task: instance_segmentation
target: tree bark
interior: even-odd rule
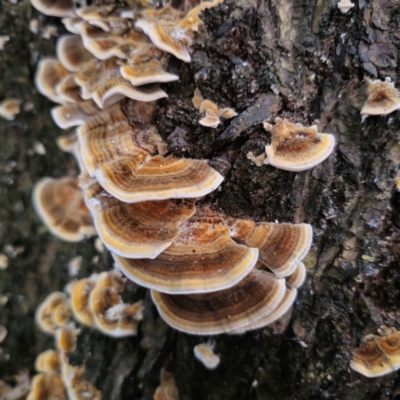
[[[165,86],[170,98],[159,102],[157,125],[173,155],[206,159],[226,177],[222,187],[201,201],[233,217],[253,218],[258,221],[310,222],[314,229],[314,243],[305,263],[308,271],[307,283],[301,288],[291,316],[265,329],[238,336],[222,335],[214,338],[221,363],[215,371],[207,371],[193,356],[193,346],[209,338],[191,336],[174,331],[159,318],[146,290],[142,290],[146,306],[138,337],[119,340],[109,338],[83,327],[73,361],[85,363],[87,376],[102,391],[104,400],[152,399],[159,382],[160,368],[166,363],[175,376],[181,400],[301,399],[400,399],[398,372],[376,379],[368,379],[348,369],[352,352],[365,334],[372,333],[382,324],[398,327],[400,299],[400,194],[395,191],[395,181],[400,161],[400,112],[361,121],[360,110],[367,96],[364,77],[383,79],[390,77],[399,86],[400,0],[355,0],[355,7],[346,14],[340,13],[336,3],[328,0],[226,0],[221,6],[204,11],[204,27],[192,48],[192,63],[186,64],[171,57],[169,70],[180,75],[180,81]],[[97,254],[92,239],[76,244],[63,243],[47,233],[32,210],[30,196],[33,183],[43,176],[76,175],[77,168],[71,156],[58,150],[54,140],[61,132],[50,119],[51,103],[35,90],[33,78],[38,58],[55,54],[55,37],[44,39],[41,33],[48,24],[56,24],[60,34],[64,30],[58,19],[46,17],[33,10],[27,0],[13,4],[2,0],[0,7],[0,35],[9,34],[10,40],[0,52],[2,79],[0,98],[15,97],[24,101],[23,109],[14,122],[0,121],[1,182],[0,187],[0,251],[9,257],[9,267],[0,273],[0,323],[9,329],[0,354],[0,378],[9,383],[14,383],[14,375],[27,368],[32,375],[34,358],[40,351],[54,347],[53,339],[39,332],[34,325],[33,314],[38,304],[50,291],[61,290],[69,279],[66,266],[71,257],[82,254],[83,260],[79,277],[110,269],[112,262],[108,252]],[[333,133],[338,141],[335,154],[312,170],[299,173],[286,172],[269,166],[257,167],[245,157],[250,150],[260,155],[271,138],[259,123],[277,116],[308,125],[318,122],[319,131]],[[201,127],[191,101],[196,86],[208,100],[235,108],[239,115],[213,129]],[[29,32],[29,20],[38,18],[39,34]],[[46,155],[37,154],[37,142],[44,144]]]

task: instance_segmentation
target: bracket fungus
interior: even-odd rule
[[[372,378],[382,376],[400,369],[400,332],[393,328],[382,326],[378,331],[379,335],[367,335],[363,340],[360,347],[353,352],[353,358],[350,364],[350,367],[357,372],[367,377]]]
[[[65,294],[61,292],[53,292],[46,297],[36,310],[35,319],[38,326],[42,331],[53,336],[58,328],[67,326],[70,322],[71,314],[67,298]]]
[[[166,293],[177,294],[200,293],[207,293],[228,288],[238,283],[251,272],[258,259],[258,250],[235,243],[229,235],[228,227],[221,221],[204,221],[196,219],[193,221],[189,220],[185,225],[181,233],[167,249],[154,259],[129,259],[114,255],[117,266],[128,278],[142,286]]]
[[[107,248],[118,256],[130,258],[154,258],[171,245],[173,241],[180,233],[180,226],[195,213],[194,200],[165,200],[148,202],[124,203],[105,192],[98,183],[94,182],[85,190],[87,202],[92,212],[97,232]]]
[[[73,0],[31,0],[31,4],[38,10],[42,13],[49,16],[62,17],[67,17],[72,16],[76,13],[74,11]]]
[[[117,337],[122,337],[136,335],[138,323],[142,318],[142,314],[143,306],[141,301],[131,304],[124,303],[120,295],[124,289],[124,284],[125,280],[119,272],[109,271],[100,274],[93,289],[90,294],[89,304],[97,327],[100,331],[110,336]]]
[[[175,379],[171,372],[167,371],[163,368],[160,373],[160,385],[158,386],[154,395],[154,400],[179,400],[179,394]]]
[[[214,345],[210,342],[205,343],[200,343],[194,347],[194,355],[207,369],[212,370],[216,369],[220,363],[220,357],[214,353]]]
[[[3,100],[0,104],[0,117],[1,117],[9,121],[13,121],[14,120],[16,115],[19,114],[21,101],[17,99],[10,98]]]
[[[57,350],[62,354],[68,354],[76,350],[76,345],[77,337],[80,332],[73,326],[68,326],[57,329],[55,337],[56,345]]]
[[[400,93],[394,86],[394,82],[376,80],[372,81],[367,79],[368,87],[367,85],[368,97],[360,112],[363,120],[370,115],[386,115],[391,113],[396,110],[400,109]]]
[[[33,191],[33,204],[36,212],[52,234],[65,241],[74,242],[82,240],[87,236],[95,234],[92,217],[84,202],[83,195],[76,178],[65,177],[60,179],[47,178],[43,178],[35,184]]]
[[[34,376],[31,383],[31,388],[26,400],[41,400],[48,399],[67,400],[65,393],[65,388],[62,380],[60,374],[43,374],[41,373]]]
[[[152,290],[152,298],[160,314],[167,323],[176,329],[187,333],[199,335],[215,335],[223,333],[233,333],[238,330],[246,330],[247,326],[269,315],[279,306],[285,295],[286,289],[285,280],[276,278],[273,274],[260,270],[255,269],[242,280],[231,288],[210,293],[181,295],[173,295],[159,292]]]
[[[47,373],[47,374],[56,372],[60,370],[60,359],[57,351],[53,350],[54,349],[50,349],[43,352],[38,355],[35,361],[35,368],[38,372]]]
[[[274,126],[264,122],[264,128],[272,133],[272,144],[265,147],[267,158],[263,164],[269,164],[277,168],[290,171],[303,171],[314,167],[322,162],[331,155],[335,146],[335,138],[332,134],[318,133],[316,126],[306,127],[300,124],[294,124],[288,121],[277,118]]]
[[[245,220],[235,220],[231,227],[231,236],[240,242],[252,247],[259,249],[259,261],[267,267],[278,277],[287,277],[293,274],[299,266],[303,268],[301,261],[309,252],[312,242],[312,226],[307,224],[269,223],[263,223],[255,224],[254,222]]]

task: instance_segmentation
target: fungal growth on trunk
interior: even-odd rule
[[[400,92],[394,87],[394,83],[387,81],[371,80],[367,80],[368,85],[367,88],[368,93],[368,97],[360,112],[363,120],[370,115],[373,116],[382,115],[386,115],[391,113],[396,110],[400,109]]]
[[[397,370],[400,368],[400,332],[393,328],[382,326],[378,331],[379,336],[371,334],[366,336],[362,341],[361,346],[353,352],[353,358],[350,364],[350,367],[357,372],[367,377],[372,378],[382,376]]]
[[[10,98],[3,100],[0,104],[0,117],[1,117],[9,121],[13,121],[14,120],[16,115],[19,114],[21,101],[17,99]]]
[[[314,167],[322,162],[332,154],[335,146],[335,139],[333,135],[324,133],[318,133],[316,126],[306,127],[300,124],[295,124],[288,121],[277,118],[274,125],[264,122],[264,128],[272,133],[272,144],[265,147],[267,158],[263,164],[269,164],[277,168],[290,171],[303,171]]]

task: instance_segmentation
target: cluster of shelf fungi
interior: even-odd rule
[[[289,311],[306,276],[303,260],[312,245],[312,227],[308,224],[273,223],[234,219],[204,206],[196,207],[196,200],[219,188],[224,177],[202,160],[178,158],[167,155],[167,146],[154,125],[156,100],[168,96],[158,84],[179,80],[178,76],[167,71],[169,54],[190,63],[189,47],[201,23],[200,12],[207,8],[218,6],[222,1],[201,2],[183,12],[168,6],[153,8],[150,0],[138,0],[136,7],[92,6],[76,9],[70,0],[32,0],[32,4],[44,14],[62,17],[66,28],[72,34],[59,37],[57,45],[57,58],[40,60],[36,77],[36,86],[40,92],[59,105],[52,109],[53,120],[61,129],[74,129],[57,140],[60,149],[74,154],[81,172],[80,177],[44,178],[34,186],[33,203],[38,214],[51,233],[63,240],[74,242],[97,234],[115,259],[116,269],[70,283],[66,291],[49,294],[37,310],[36,321],[43,332],[55,336],[56,350],[49,350],[37,357],[36,368],[39,373],[33,380],[28,400],[49,398],[54,394],[60,399],[101,398],[101,392],[84,378],[84,366],[69,365],[69,354],[74,351],[78,330],[72,320],[114,337],[136,335],[143,310],[142,302],[124,303],[122,297],[128,279],[151,290],[152,299],[162,318],[173,328],[194,335],[238,334],[263,327],[279,319]],[[301,171],[312,168],[332,154],[335,144],[334,135],[319,133],[316,126],[307,127],[278,118],[273,125],[266,120],[263,127],[270,132],[272,142],[261,156],[247,155],[258,166],[266,164],[289,171]],[[400,367],[400,335],[394,328],[382,328],[379,336],[368,336],[354,354],[350,367],[367,376],[379,376]],[[384,115],[400,108],[400,95],[391,82],[369,81],[368,87],[369,96],[361,113],[364,118],[369,115]],[[206,116],[198,121],[211,129],[217,126],[220,118],[233,118],[237,113],[231,108],[220,109],[196,91],[193,100],[194,107]],[[173,377],[168,371],[161,371],[161,386],[154,395],[156,399],[179,398]],[[210,345],[195,349],[195,354],[208,368],[215,368],[219,362]]]

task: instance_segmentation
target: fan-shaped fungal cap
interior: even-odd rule
[[[179,79],[179,76],[169,73],[163,69],[162,64],[157,60],[153,59],[143,63],[121,66],[120,70],[122,75],[124,79],[128,80],[131,84],[135,86],[139,86],[152,83],[163,83],[175,81]]]
[[[136,202],[154,200],[161,200],[173,198],[191,198],[202,197],[216,189],[224,179],[218,172],[213,169],[204,161],[189,159],[178,159],[174,157],[166,157],[156,156],[140,166],[135,158],[123,158],[119,159],[114,162],[106,164],[96,171],[95,176],[103,188],[108,192],[122,201],[131,203]]]
[[[32,380],[31,385],[31,389],[26,399],[27,400],[43,400],[48,399],[67,400],[65,393],[65,388],[62,380],[60,374],[37,374]]]
[[[188,221],[183,231],[171,245],[154,259],[129,259],[113,255],[118,267],[128,278],[145,287],[157,290],[161,292],[175,294],[202,293],[213,292],[231,287],[243,279],[253,269],[258,257],[258,250],[249,248],[235,243],[229,236],[228,228],[222,222],[212,223],[205,221],[192,222]]]
[[[105,272],[100,274],[95,286],[90,295],[90,306],[97,326],[99,330],[108,335],[115,337],[122,337],[136,335],[138,323],[142,318],[142,311],[143,307],[141,301],[132,304],[123,303],[120,294],[124,289],[124,280],[119,272],[110,271],[112,272]]]
[[[62,378],[66,387],[67,392],[69,400],[84,400],[88,399],[93,400],[102,400],[102,393],[90,382],[85,379],[85,366],[75,366],[69,365],[66,359],[64,359],[62,365]]]
[[[58,60],[49,58],[45,58],[40,61],[38,65],[35,77],[35,83],[37,88],[40,93],[47,97],[54,102],[58,103],[62,103],[64,102],[57,93],[56,90],[57,85],[67,76],[71,73],[64,68]]]
[[[67,17],[75,15],[73,4],[73,0],[31,0],[31,5],[42,13],[49,16],[62,17]]]
[[[51,233],[63,240],[72,242],[83,240],[85,236],[95,235],[95,231],[91,215],[84,202],[82,190],[79,188],[77,179],[68,177],[59,179],[47,178],[43,178],[35,184],[33,191],[33,204],[37,213],[45,225],[47,226]]]
[[[213,370],[217,368],[220,363],[220,357],[214,353],[213,348],[215,347],[209,342],[207,343],[203,343],[199,344],[194,347],[194,354],[197,359],[208,369]]]
[[[71,315],[66,295],[61,292],[53,292],[45,298],[36,310],[35,319],[38,326],[42,331],[51,335],[54,335],[57,329],[64,326],[68,325]]]
[[[240,220],[236,220],[231,229],[231,236],[235,239],[247,245],[259,249],[259,260],[279,277],[285,277],[293,274],[302,259],[306,256],[312,243],[312,227],[308,224],[296,224],[296,225],[285,223],[261,223],[256,226],[252,221]]]
[[[134,128],[129,123],[127,118],[121,109],[119,105],[114,105],[96,116],[78,129],[78,134],[81,147],[81,153],[88,172],[92,177],[95,173],[95,171],[105,164],[118,160],[120,158],[128,157],[136,160],[139,165],[150,159],[150,154],[155,154],[163,141],[161,137],[156,130],[155,127],[149,126],[145,129]]]
[[[86,189],[87,202],[91,208],[96,228],[99,235],[108,249],[117,255],[129,258],[154,258],[167,248],[180,233],[180,225],[194,214],[195,210],[194,200],[169,200],[133,203],[124,203],[108,194],[96,182]]]
[[[349,366],[354,370],[369,378],[378,377],[400,369],[400,333],[394,328],[382,327],[378,332],[381,336],[369,335],[364,338],[360,347],[353,352],[353,358]]]
[[[292,171],[303,171],[314,167],[326,159],[333,151],[335,144],[335,139],[333,135],[322,133],[317,133],[317,126],[305,127],[300,124],[294,124],[288,121],[277,118],[275,126],[272,127],[270,124],[264,123],[264,129],[272,131],[272,144],[266,147],[267,158],[264,163],[269,164],[277,168]]]
[[[92,100],[88,100],[82,102],[55,107],[51,110],[51,114],[54,121],[60,128],[65,129],[75,126],[80,125],[84,123],[93,116],[99,113],[100,109]]]
[[[304,264],[300,261],[299,261],[295,270],[293,274],[292,274],[286,278],[286,283],[290,286],[294,288],[298,288],[302,286],[306,278],[306,269]]]
[[[65,68],[70,71],[75,72],[79,71],[81,67],[89,61],[93,59],[93,56],[87,51],[83,45],[81,37],[78,35],[63,35],[58,39],[57,44],[56,50],[58,59]]]
[[[248,331],[262,328],[276,321],[285,315],[289,311],[293,304],[297,296],[297,289],[293,288],[287,288],[283,298],[277,307],[269,314],[259,319],[252,321],[247,325],[238,329],[231,331],[231,333],[242,333]]]
[[[152,298],[162,318],[172,327],[183,332],[200,335],[211,335],[225,333],[241,329],[246,330],[246,326],[254,323],[272,313],[281,302],[286,292],[284,279],[278,279],[272,274],[258,270],[254,270],[241,281],[231,288],[212,293],[184,295],[171,295],[152,290]]]
[[[77,84],[73,75],[68,75],[62,79],[55,89],[57,95],[61,101],[74,103],[78,103],[83,101],[83,100],[80,94],[82,88]]]
[[[338,4],[338,8],[339,8],[341,12],[345,14],[346,13],[352,8],[355,6],[350,0],[340,0]]]
[[[75,351],[76,347],[76,343],[77,337],[80,332],[73,325],[71,326],[65,327],[57,329],[56,334],[56,348],[62,353],[67,354]]]
[[[209,100],[203,100],[201,104],[200,105],[199,111],[202,115],[204,112],[205,116],[205,117],[200,120],[199,123],[204,126],[207,127],[216,128],[220,122],[219,117],[220,112],[216,104]]]
[[[364,119],[369,115],[385,115],[389,114],[394,111],[400,109],[400,92],[394,88],[394,83],[386,81],[383,82],[378,80],[372,81],[368,80],[368,97],[365,103],[360,112]]]
[[[82,85],[82,98],[87,99],[92,98],[100,108],[104,108],[113,104],[126,97],[136,100],[147,102],[154,101],[167,96],[167,94],[157,86],[153,85],[144,85],[139,88],[134,86],[121,76],[120,65],[117,58],[111,58],[97,63],[95,69],[85,83],[80,79],[76,78],[77,83]]]
[[[167,371],[163,368],[160,373],[160,386],[158,386],[154,395],[154,400],[179,400],[179,393],[176,384],[175,379],[172,373]]]
[[[76,320],[83,324],[89,326],[94,327],[96,326],[94,320],[93,314],[89,306],[89,300],[90,294],[94,287],[97,281],[98,275],[93,275],[88,278],[85,278],[77,281],[73,286],[71,291],[70,302],[73,315]]]
[[[35,362],[35,368],[38,372],[49,373],[47,374],[53,373],[59,370],[60,368],[60,360],[57,351],[50,349],[39,354],[36,359]]]
[[[14,120],[16,115],[20,112],[20,105],[21,101],[17,99],[14,99],[10,98],[3,100],[0,104],[0,117],[10,121]]]

